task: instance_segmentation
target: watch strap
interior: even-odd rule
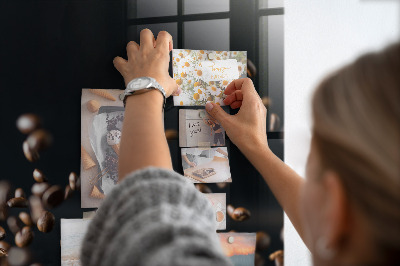
[[[121,95],[120,93],[120,100],[122,100],[125,108],[126,105],[126,98],[129,96],[133,95],[137,92],[139,91],[141,92],[147,90],[152,90],[154,89],[160,91],[160,92],[163,96],[164,100],[163,106],[163,110],[165,109],[166,101],[166,93],[164,89],[155,79],[151,77],[146,77],[149,78],[151,82],[149,86],[147,87],[142,88],[138,90],[130,91],[128,89],[129,88],[131,83],[135,82],[136,79],[131,80],[127,85],[127,88]]]

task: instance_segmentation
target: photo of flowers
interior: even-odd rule
[[[177,84],[181,87],[182,91],[179,96],[174,96],[174,106],[204,106],[208,100],[224,106],[223,100],[225,97],[224,90],[232,80],[247,77],[247,51],[223,51],[201,50],[174,49],[172,52],[172,61],[173,77]]]
[[[220,243],[224,253],[231,261],[235,266],[254,265],[255,261],[256,233],[219,233]]]
[[[216,229],[219,230],[225,230],[226,228],[226,194],[224,193],[205,193],[206,198],[210,201],[215,211],[216,215],[216,225],[217,225]]]
[[[118,183],[118,163],[119,145],[124,115],[123,102],[118,98],[122,90],[108,89],[82,89],[81,106],[81,208],[94,208],[99,207],[101,201],[111,190]]]
[[[208,115],[205,109],[190,110],[188,109],[179,109],[179,147],[202,147],[221,146],[225,146],[225,131],[219,123],[215,119]]]
[[[89,219],[61,219],[61,266],[81,266],[80,255],[80,251],[82,244],[83,239],[85,235],[89,224],[91,220]]]
[[[229,164],[228,152],[226,147],[220,147],[216,148],[182,148],[181,150],[183,171],[184,171],[184,176],[194,183],[209,183],[232,182]]]

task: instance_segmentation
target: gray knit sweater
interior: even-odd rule
[[[215,225],[215,215],[212,207],[208,200],[199,192],[182,176],[175,172],[158,168],[150,167],[130,173],[105,199],[92,221],[82,244],[81,255],[82,264],[86,266],[100,266],[109,265],[120,266],[124,265],[155,266],[175,266],[216,265],[220,266],[231,265],[229,259],[224,256],[217,237]]]

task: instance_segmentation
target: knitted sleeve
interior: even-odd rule
[[[175,172],[164,169],[150,167],[131,173],[118,185],[107,196],[90,224],[82,244],[81,255],[81,261],[84,266],[123,265],[158,266],[231,265],[229,260],[223,254],[217,237],[215,225],[215,214],[209,201],[199,192],[182,176]]]

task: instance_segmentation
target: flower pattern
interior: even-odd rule
[[[232,80],[225,80],[205,82],[202,78],[202,70],[197,67],[201,61],[209,61],[210,56],[214,60],[220,60],[233,59],[237,60],[238,64],[239,77],[243,78],[247,76],[247,51],[221,51],[201,50],[173,49],[172,54],[173,76],[177,84],[181,86],[182,91],[179,96],[174,96],[174,106],[204,106],[209,101],[216,102],[222,106],[224,105],[223,101],[225,97],[224,91]]]

